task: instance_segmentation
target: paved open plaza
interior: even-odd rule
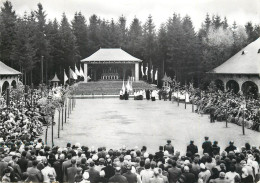
[[[159,145],[164,145],[167,139],[171,139],[175,149],[181,151],[182,154],[186,153],[186,147],[192,138],[199,147],[199,153],[202,153],[201,145],[204,140],[204,136],[209,136],[211,141],[217,140],[222,150],[227,146],[230,140],[234,140],[237,147],[244,146],[247,141],[252,145],[258,145],[260,141],[260,133],[252,130],[245,129],[245,135],[242,135],[242,127],[234,124],[229,124],[227,129],[225,122],[219,122],[211,123],[208,115],[200,115],[196,113],[192,113],[192,107],[189,103],[186,110],[182,102],[178,107],[177,102],[158,100],[154,102],[146,100],[138,101],[131,99],[126,101],[115,98],[108,98],[104,99],[76,99],[76,106],[73,111],[66,124],[64,124],[64,130],[61,130],[59,140],[57,137],[57,129],[58,125],[54,126],[54,145],[64,146],[69,142],[74,143],[79,142],[89,147],[94,146],[95,148],[103,146],[107,147],[107,149],[114,148],[120,149],[124,144],[129,148],[133,148],[137,146],[140,148],[144,145],[148,147],[148,152],[154,152],[158,150]],[[49,130],[48,139],[48,143],[51,144],[51,130]],[[57,114],[55,118],[57,119]]]

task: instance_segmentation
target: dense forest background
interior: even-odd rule
[[[174,77],[182,83],[193,81],[196,86],[202,86],[208,82],[204,73],[210,70],[224,62],[242,48],[256,39],[260,36],[260,25],[253,25],[250,21],[243,26],[237,25],[235,21],[232,25],[228,24],[227,18],[209,14],[205,15],[205,19],[198,31],[194,29],[191,17],[187,16],[183,17],[177,14],[173,14],[166,22],[156,29],[151,15],[147,17],[146,22],[142,23],[137,17],[132,20],[129,27],[124,16],[119,17],[118,20],[107,20],[93,15],[87,20],[81,12],[76,12],[72,21],[69,22],[64,12],[61,21],[53,20],[46,20],[47,13],[39,2],[37,10],[30,12],[25,12],[22,18],[18,16],[12,6],[11,2],[6,1],[1,5],[0,18],[0,60],[6,64],[22,72],[24,84],[39,84],[41,77],[41,59],[43,59],[44,67],[44,83],[52,78],[55,72],[57,73],[59,78],[63,80],[63,70],[65,69],[67,73],[70,65],[74,70],[75,63],[79,68],[80,60],[92,54],[100,48],[121,48],[134,56],[143,60],[144,67],[148,64],[150,70],[153,66],[153,70],[158,69],[159,77],[161,79],[166,72],[170,77]]]

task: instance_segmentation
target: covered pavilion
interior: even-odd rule
[[[221,89],[226,90],[231,90],[235,93],[239,92],[246,95],[252,95],[255,97],[259,96],[260,82],[260,37],[256,40],[245,47],[225,62],[219,66],[208,72],[209,73],[215,75],[215,82],[217,86]]]
[[[8,88],[11,86],[13,87],[17,87],[16,86],[18,82],[18,76],[22,74],[18,71],[8,66],[2,62],[0,60],[0,95]]]
[[[120,80],[124,79],[127,80],[130,76],[135,81],[139,81],[139,69],[140,71],[139,64],[143,61],[129,54],[120,48],[100,48],[99,50],[88,57],[80,61],[84,64],[84,74],[86,79],[89,75],[94,81],[101,80]],[[87,79],[84,81],[87,82]]]

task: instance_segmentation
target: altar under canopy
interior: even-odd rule
[[[84,73],[86,79],[89,75],[91,79],[95,81],[100,80],[121,80],[131,78],[129,77],[134,78],[135,81],[139,81],[139,69],[140,71],[139,64],[143,61],[129,54],[120,48],[100,48],[99,50],[90,56],[80,61],[85,64],[84,65]]]

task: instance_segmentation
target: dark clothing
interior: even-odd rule
[[[166,144],[164,147],[164,151],[166,151],[166,149],[169,153],[170,154],[174,154],[174,147],[170,144]]]
[[[241,181],[241,183],[253,183],[254,182],[253,179],[252,175],[248,175],[248,176],[244,178],[242,176]]]
[[[115,171],[114,167],[113,167],[110,165],[107,166],[101,169],[105,171],[105,178],[109,179],[113,176],[115,175]]]
[[[213,154],[218,155],[220,154],[220,147],[216,145],[212,145],[212,150]]]
[[[168,169],[169,177],[169,183],[176,183],[180,176],[182,172],[180,171],[182,170],[176,167],[173,167]]]
[[[75,181],[75,176],[77,172],[77,168],[75,167],[70,167],[67,169],[67,173],[66,180],[65,181],[69,183],[74,183]]]
[[[161,160],[163,160],[164,154],[164,152],[162,151],[157,152],[155,154],[155,158],[157,162]]]
[[[236,146],[232,145],[228,145],[230,146],[226,147],[225,151],[228,153],[231,151],[233,151],[237,149]]]
[[[59,160],[58,160],[54,162],[53,167],[55,169],[56,175],[57,175],[56,180],[60,182],[63,182],[62,165],[63,161]]]
[[[208,153],[211,157],[212,155],[212,145],[211,141],[205,141],[202,145],[203,153]]]
[[[195,177],[196,176],[192,173],[186,172],[182,174],[179,179],[178,182],[189,183],[195,183],[196,182]]]
[[[19,165],[22,172],[23,173],[27,171],[28,165],[28,160],[26,158],[22,156],[21,159],[18,160],[17,163]]]
[[[198,149],[196,145],[192,144],[191,144],[187,146],[187,152],[191,152],[193,156],[194,155],[197,153],[198,153]]]
[[[114,176],[109,179],[109,182],[114,183],[128,183],[126,177],[122,175],[121,175],[118,173],[117,172]]]
[[[98,183],[107,183],[108,181],[108,179],[104,177],[100,177],[98,180]]]
[[[95,167],[90,167],[87,171],[89,174],[89,179],[90,183],[97,183],[99,179],[100,176],[98,171],[93,168]]]
[[[7,163],[4,161],[0,161],[0,180],[2,180],[2,178],[4,175],[4,170],[8,167],[8,163]]]
[[[128,183],[137,183],[137,178],[136,174],[130,173],[132,172],[126,172],[128,173],[124,173],[123,176],[125,176],[127,180]]]

